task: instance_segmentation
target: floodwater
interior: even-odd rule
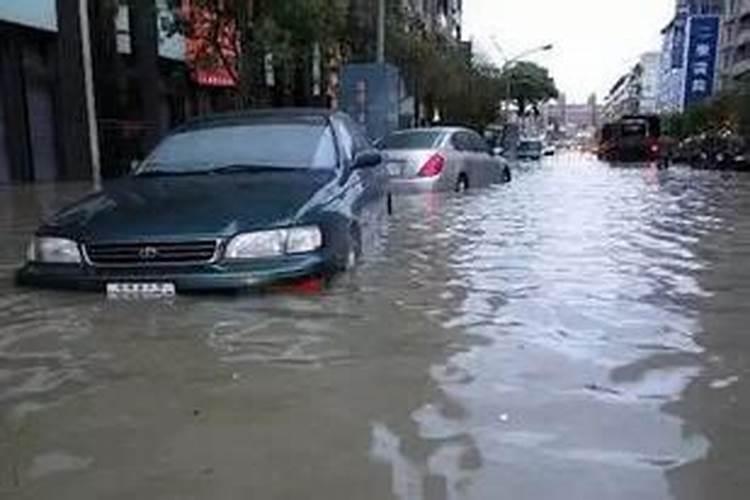
[[[579,154],[518,167],[512,184],[461,196],[397,199],[397,211],[383,237],[361,268],[321,296],[178,297],[175,301],[109,301],[99,295],[14,289],[10,276],[39,217],[81,193],[79,185],[0,189],[0,497],[16,499],[213,499],[642,499],[746,499],[750,485],[750,200],[750,176],[683,169],[611,168]]]

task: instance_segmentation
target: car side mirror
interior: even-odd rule
[[[383,155],[379,152],[374,150],[370,150],[357,154],[352,164],[352,170],[363,169],[368,168],[375,167],[379,165],[383,162]]]

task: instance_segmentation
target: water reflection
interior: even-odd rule
[[[518,168],[514,183],[462,197],[440,196],[398,199],[396,216],[362,268],[321,296],[181,297],[172,302],[109,302],[96,295],[15,290],[9,283],[11,271],[37,218],[86,188],[81,186],[5,189],[0,200],[0,492],[32,498],[395,498],[404,499],[509,498],[656,499],[742,498],[747,443],[743,433],[749,410],[743,398],[748,363],[742,327],[749,320],[750,178],[676,168],[672,170],[607,168],[588,157],[567,155]]]

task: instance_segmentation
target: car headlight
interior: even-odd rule
[[[80,264],[82,259],[78,244],[75,241],[63,238],[53,237],[35,237],[32,241],[27,251],[27,259],[31,262],[49,263],[58,264]]]
[[[285,229],[273,230],[239,234],[232,239],[227,246],[225,257],[230,260],[264,258],[293,254],[308,253],[319,249],[322,245],[322,235],[320,229],[316,226],[307,226]]]

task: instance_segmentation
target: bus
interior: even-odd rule
[[[599,135],[598,155],[601,160],[613,162],[649,162],[662,161],[665,153],[661,136],[661,122],[659,117],[655,115],[627,115],[616,121],[605,124],[602,128]]]

